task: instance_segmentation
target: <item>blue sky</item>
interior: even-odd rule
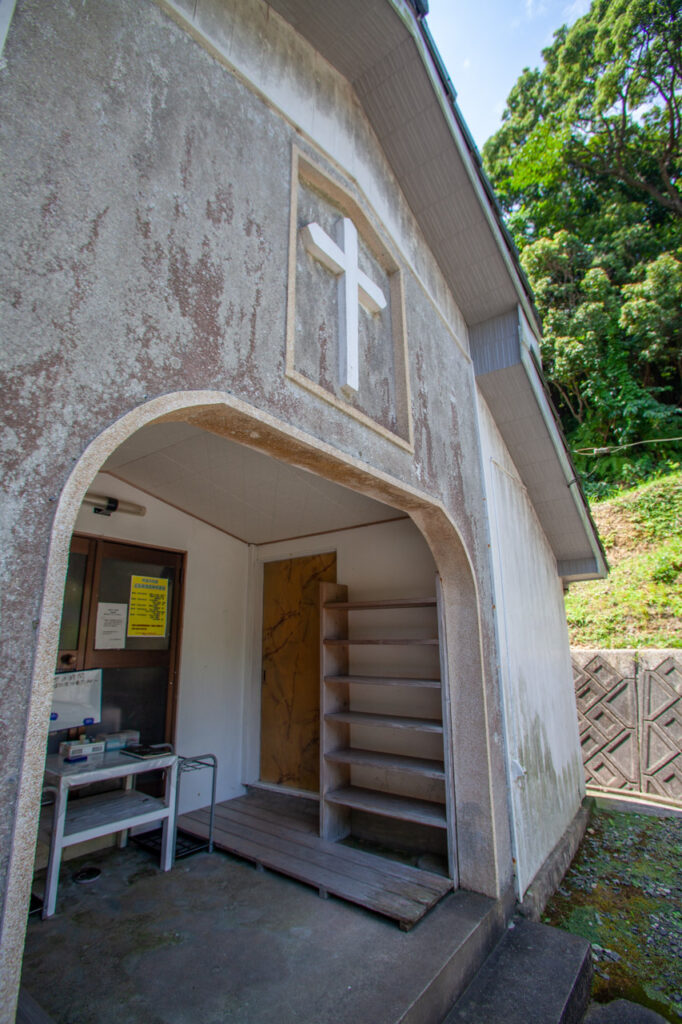
[[[570,24],[589,9],[590,0],[429,0],[430,11],[427,22],[457,92],[458,104],[479,148],[498,129],[507,96],[524,67],[538,67],[542,64],[541,50],[552,42],[553,32],[564,23]]]

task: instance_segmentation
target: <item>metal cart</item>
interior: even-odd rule
[[[179,758],[178,771],[177,801],[179,801],[182,777],[184,773],[209,768],[212,773],[212,783],[208,838],[206,842],[198,840],[183,843],[183,853],[176,853],[177,841],[177,829],[175,837],[176,841],[173,853],[174,857],[186,855],[206,848],[209,853],[213,852],[213,839],[216,797],[217,769],[217,757],[213,754],[207,753],[195,756]]]

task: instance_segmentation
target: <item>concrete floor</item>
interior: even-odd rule
[[[454,987],[462,987],[475,962],[503,928],[500,907],[484,897],[458,892],[447,897],[407,934],[393,923],[340,900],[320,898],[316,891],[289,879],[263,871],[223,853],[199,853],[178,862],[170,873],[160,873],[154,856],[133,846],[125,850],[107,850],[63,865],[56,914],[49,920],[29,919],[22,985],[59,1024],[254,1024],[258,1022],[333,1024],[394,1024],[398,1021],[425,1024],[443,1019]],[[87,886],[74,883],[73,875],[86,864],[101,867],[101,878]]]

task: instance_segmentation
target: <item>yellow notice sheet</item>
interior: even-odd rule
[[[162,637],[166,636],[168,604],[168,580],[155,577],[131,575],[131,584],[127,636],[132,637]]]

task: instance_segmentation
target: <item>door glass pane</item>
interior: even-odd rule
[[[126,605],[126,633],[124,640],[124,650],[168,650],[170,641],[171,616],[174,576],[174,568],[160,564],[137,562],[105,557],[102,561],[98,598],[99,603]],[[154,596],[157,602],[157,612],[160,604],[162,617],[165,604],[165,624],[162,636],[131,636],[127,633],[144,628],[139,623],[144,620],[144,614],[140,614],[137,626],[131,624],[130,614],[131,594],[131,583],[133,577],[164,581],[164,586],[158,588]],[[144,595],[144,584],[137,584],[136,593]]]
[[[72,552],[69,557],[69,561],[65,588],[59,645],[60,650],[73,651],[78,649],[79,629],[83,597],[87,558],[86,554]]]
[[[160,665],[151,667],[111,669],[103,669],[102,720],[97,731],[107,733],[130,729],[139,730],[141,743],[162,743],[165,739],[166,704],[168,681],[168,670]]]
[[[79,733],[94,738],[103,733],[111,733],[129,729],[139,729],[142,743],[165,743],[165,726],[168,679],[168,669],[162,666],[139,668],[103,669],[102,680],[102,716],[100,722],[79,729]],[[48,754],[58,753],[59,743],[69,738],[69,729],[50,733],[48,740]]]

